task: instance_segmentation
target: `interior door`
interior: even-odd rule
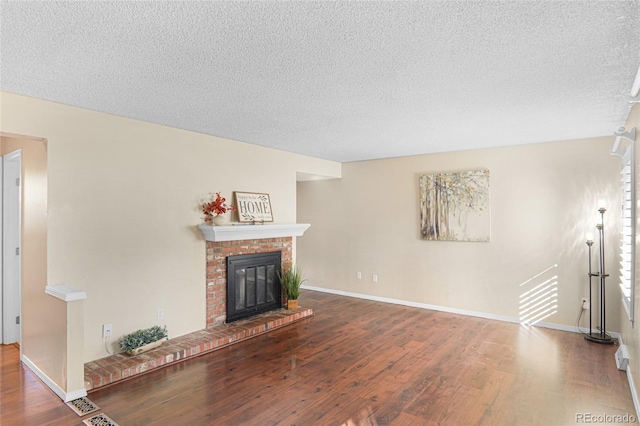
[[[21,320],[21,224],[21,149],[4,156],[2,187],[2,257],[3,261],[2,274],[2,343],[7,344],[20,342]]]

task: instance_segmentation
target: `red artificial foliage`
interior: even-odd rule
[[[228,210],[233,212],[237,211],[235,207],[230,204],[226,204],[226,198],[222,197],[218,191],[214,200],[213,195],[212,196],[212,200],[208,202],[202,204],[202,211],[205,216],[205,219],[209,219],[217,215],[225,214]]]

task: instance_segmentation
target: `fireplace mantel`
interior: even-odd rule
[[[310,224],[276,224],[254,225],[240,225],[240,224],[225,226],[213,226],[201,224],[197,226],[206,241],[211,241],[215,242],[259,239],[302,236],[306,230],[310,227]]]

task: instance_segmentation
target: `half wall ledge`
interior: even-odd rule
[[[83,300],[87,298],[86,292],[67,285],[56,285],[52,286],[48,285],[45,288],[45,293],[52,296],[64,301],[67,302],[78,300]]]
[[[310,224],[277,224],[255,225],[235,224],[227,226],[214,226],[203,224],[199,224],[198,228],[201,232],[205,240],[214,242],[261,239],[271,238],[294,237],[302,236],[306,230],[310,227]]]

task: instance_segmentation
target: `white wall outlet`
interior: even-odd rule
[[[378,276],[377,274],[373,274],[372,279],[373,282],[376,283],[378,282]]]
[[[361,272],[357,272],[356,274],[356,278],[358,279],[362,279],[362,274]]]
[[[102,331],[102,336],[103,338],[110,337],[112,334],[112,324],[110,323],[106,324],[103,324]]]
[[[581,305],[582,309],[587,310],[591,309],[590,308],[590,304],[588,300],[588,299],[583,297],[582,299],[581,297]]]
[[[160,320],[164,319],[164,309],[162,308],[158,308],[158,310],[157,319]]]

